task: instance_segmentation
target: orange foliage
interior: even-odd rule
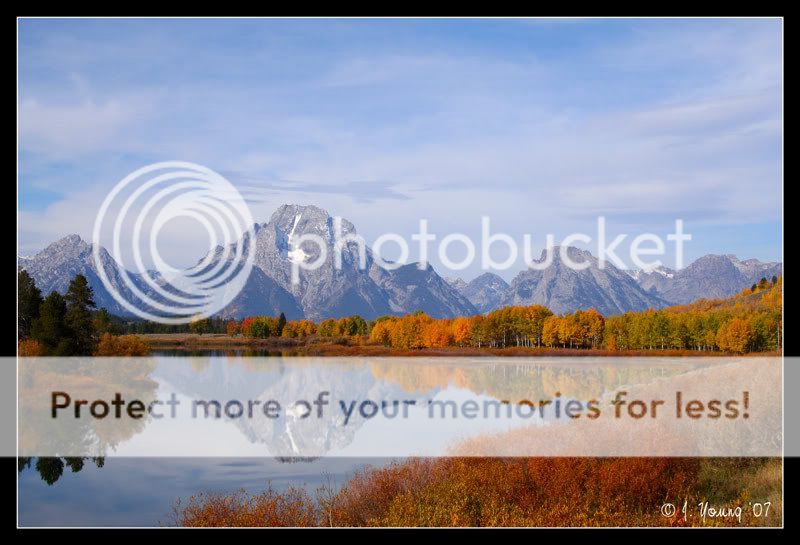
[[[735,318],[721,326],[716,335],[716,342],[720,349],[736,353],[743,353],[748,351],[752,334],[749,321],[741,318]]]
[[[457,317],[451,324],[451,330],[454,343],[459,346],[463,346],[470,340],[471,320],[465,317]]]
[[[703,460],[692,458],[457,458],[412,459],[381,468],[367,468],[357,473],[337,491],[326,487],[319,488],[315,502],[304,492],[292,488],[280,495],[270,490],[259,496],[250,497],[240,493],[229,496],[203,496],[191,499],[188,506],[175,508],[177,524],[191,526],[471,526],[678,526],[688,523],[679,514],[670,518],[663,517],[660,508],[667,501],[680,505],[686,499],[691,506],[704,497],[700,485]],[[764,464],[765,460],[742,460],[729,469],[735,472]],[[696,517],[687,524],[702,524]],[[735,519],[726,523],[738,524]]]
[[[318,525],[313,501],[303,489],[291,488],[285,492],[277,493],[270,489],[257,496],[248,496],[242,491],[231,495],[209,494],[190,497],[186,506],[177,505],[174,511],[175,522],[180,526],[197,527],[305,527]]]
[[[434,348],[442,348],[452,345],[454,338],[450,326],[450,322],[446,320],[436,320],[425,323],[422,333],[422,342],[425,347]]]
[[[316,334],[317,330],[316,326],[312,321],[306,320],[301,320],[297,321],[288,321],[285,325],[282,334],[283,337],[292,338],[305,338]]]
[[[40,342],[33,339],[20,340],[18,344],[18,355],[21,357],[39,357],[44,355],[44,349]]]
[[[761,281],[754,291],[746,290],[732,298],[720,300],[702,300],[692,304],[605,317],[594,308],[556,316],[542,305],[504,307],[483,315],[450,319],[435,319],[420,312],[402,316],[384,316],[369,324],[359,316],[326,319],[317,325],[307,320],[287,322],[282,331],[282,337],[303,339],[315,335],[322,338],[335,338],[338,344],[364,344],[367,338],[370,344],[389,347],[394,351],[458,347],[465,348],[534,348],[585,349],[617,351],[722,351],[735,353],[776,351],[782,349],[782,277],[773,282]],[[243,320],[240,329],[244,336],[265,338],[280,335],[278,318],[271,317],[248,317]],[[233,326],[229,321],[229,333]]]
[[[226,322],[226,333],[230,336],[234,336],[240,333],[241,329],[239,324],[236,320],[232,319]]]
[[[390,336],[390,343],[393,348],[410,349],[425,348],[425,341],[423,338],[423,330],[434,320],[423,313],[404,316],[394,321]]]
[[[150,352],[150,348],[147,342],[141,336],[133,335],[115,336],[109,333],[105,333],[101,338],[94,356],[107,357],[119,356],[136,357],[147,356]]]
[[[381,345],[388,346],[391,344],[391,336],[395,320],[394,318],[387,318],[376,322],[373,326],[369,338],[370,342]]]

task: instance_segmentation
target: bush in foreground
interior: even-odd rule
[[[147,342],[137,335],[131,335],[115,336],[109,333],[105,333],[101,338],[96,351],[95,355],[101,357],[112,357],[116,356],[137,357],[146,356],[150,354],[150,348]]]
[[[743,525],[780,524],[780,461],[762,459],[718,460],[655,458],[441,458],[437,459],[411,459],[382,468],[368,468],[359,472],[338,491],[326,486],[318,489],[315,500],[303,490],[292,488],[282,493],[270,490],[256,497],[240,492],[230,495],[203,495],[190,498],[186,505],[176,504],[173,523],[183,526],[582,526],[640,526],[739,525],[735,519],[716,519],[703,522],[697,516],[685,522],[680,514],[669,518],[662,516],[660,509],[665,502],[696,504],[703,499],[714,501],[716,506],[741,505],[752,493],[764,496],[752,500],[773,500],[773,515],[767,519],[743,519]]]

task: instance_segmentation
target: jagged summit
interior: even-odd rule
[[[275,210],[268,222],[254,225],[254,268],[243,290],[221,314],[228,316],[285,313],[289,319],[305,317],[315,320],[357,314],[369,319],[386,314],[400,314],[420,309],[435,317],[445,317],[475,314],[474,307],[439,276],[431,266],[421,270],[413,263],[391,271],[379,268],[367,247],[365,254],[365,266],[361,267],[358,244],[347,243],[342,251],[342,268],[335,267],[334,252],[336,221],[327,211],[319,207],[285,204]],[[55,290],[63,293],[72,277],[79,273],[87,276],[99,305],[119,314],[128,314],[106,290],[98,276],[92,255],[92,247],[77,235],[70,235],[55,242],[31,258],[18,260],[18,268],[28,270],[45,293]],[[323,244],[326,256],[318,269],[299,268],[299,284],[292,283],[292,267],[299,261],[307,263],[314,262],[322,251],[318,245],[300,240],[301,235],[318,235]],[[115,287],[123,292],[128,293],[120,279],[120,267],[103,248],[101,253],[102,265]],[[341,219],[341,236],[356,235],[356,228],[349,220]],[[211,249],[212,255],[221,256],[223,248]],[[140,287],[147,293],[147,286]]]

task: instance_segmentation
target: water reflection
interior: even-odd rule
[[[137,454],[152,455],[145,439],[181,442],[179,428],[148,437],[152,422],[125,425],[85,421],[59,431],[60,436],[36,432],[36,426],[23,426],[19,440],[21,447],[48,447],[68,436],[92,447],[96,456],[19,458],[19,521],[22,526],[54,525],[151,526],[163,522],[175,500],[203,492],[231,492],[241,489],[258,494],[270,483],[277,491],[290,485],[305,486],[312,491],[330,479],[339,486],[364,465],[383,465],[396,458],[387,454],[365,457],[358,449],[357,432],[363,444],[390,445],[400,437],[357,416],[352,426],[344,426],[332,417],[306,425],[288,415],[276,421],[220,421],[229,434],[223,439],[213,435],[220,448],[230,446],[239,455],[253,452],[252,456],[235,458],[205,457],[129,457]],[[184,351],[158,353],[151,362],[132,363],[109,374],[99,366],[89,365],[79,380],[64,385],[64,374],[21,369],[19,385],[22,394],[59,386],[93,397],[111,387],[128,388],[141,399],[153,399],[165,384],[189,397],[210,397],[223,390],[243,399],[291,398],[322,389],[339,389],[352,398],[431,397],[444,392],[508,400],[552,398],[555,392],[568,392],[573,398],[586,399],[635,384],[657,384],[664,379],[704,369],[705,361],[648,360],[646,366],[631,364],[610,366],[607,359],[514,361],[485,359],[471,363],[461,358],[457,365],[444,360],[433,362],[410,359],[399,365],[397,359],[355,358],[337,364],[315,365],[281,358],[247,358],[244,351],[211,350],[181,362],[174,359],[191,355]],[[406,432],[420,435],[427,442],[441,441],[442,437],[426,437],[424,428],[412,422]],[[583,436],[598,440],[596,430]]]
[[[261,492],[269,485],[279,491],[292,486],[303,486],[312,493],[319,487],[331,483],[336,487],[341,486],[361,467],[387,465],[392,459],[326,458],[309,461],[294,460],[290,463],[270,458],[134,458],[113,457],[105,459],[104,465],[97,466],[87,460],[80,471],[73,473],[65,464],[63,474],[50,486],[35,469],[37,461],[32,459],[30,468],[19,472],[19,524],[24,527],[39,526],[156,526],[167,523],[172,507],[178,499],[185,500],[194,494],[210,492],[230,493],[241,490],[256,494]]]
[[[307,348],[285,349],[244,348],[222,349],[183,349],[163,349],[154,352],[154,355],[161,357],[170,357],[177,358],[188,357],[239,358],[284,357],[301,357],[309,355]]]
[[[78,473],[83,469],[86,461],[93,462],[96,468],[102,468],[105,462],[105,457],[27,457],[20,457],[18,460],[18,472],[21,473],[25,470],[30,469],[34,469],[45,483],[49,486],[55,484],[63,474],[65,466],[70,468],[73,473]]]
[[[311,459],[321,456],[425,456],[446,454],[458,441],[516,429],[548,439],[531,445],[535,449],[575,445],[573,452],[530,451],[513,455],[636,455],[632,452],[584,451],[586,434],[575,430],[590,418],[586,410],[592,403],[610,405],[608,397],[621,388],[634,400],[637,391],[648,394],[643,399],[666,394],[676,385],[716,399],[723,386],[742,396],[738,384],[758,374],[767,396],[771,385],[779,384],[779,367],[751,359],[743,362],[698,359],[530,358],[509,359],[429,358],[256,358],[224,355],[214,351],[202,357],[187,357],[184,352],[139,359],[29,361],[20,366],[20,454],[50,456],[267,456],[288,459]],[[140,418],[74,418],[68,402],[58,419],[51,417],[50,394],[55,391],[68,392],[72,400],[96,400],[101,404],[120,394],[125,401],[140,400],[146,406],[158,401],[160,414],[146,414]],[[605,448],[617,449],[616,439],[640,432],[645,421],[626,419],[607,429]],[[682,449],[649,455],[693,455],[694,442],[673,446]],[[585,416],[579,421],[559,408],[572,403]],[[738,444],[758,448],[758,437],[748,432]],[[654,434],[683,435],[680,427],[651,429]],[[173,416],[165,403],[171,398],[180,409]],[[706,436],[697,448],[712,444]],[[777,409],[767,423],[774,427]],[[734,455],[708,452],[704,455]],[[478,409],[467,414],[467,406]]]

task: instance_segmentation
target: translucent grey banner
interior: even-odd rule
[[[513,358],[413,357],[409,358],[249,357],[219,355],[195,357],[109,358],[18,358],[18,445],[4,435],[3,456],[114,456],[287,457],[526,456],[779,456],[783,455],[782,359],[757,357],[615,358],[601,357]]]

